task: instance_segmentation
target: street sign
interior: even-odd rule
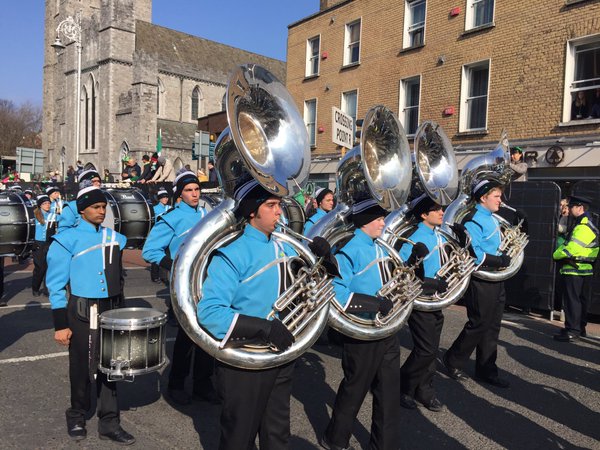
[[[354,140],[353,134],[354,132],[354,119],[336,107],[332,107],[332,142],[346,148],[352,148]]]
[[[214,142],[210,142],[209,145],[209,159],[215,160],[214,159],[214,152],[216,144]]]
[[[205,131],[198,131],[200,132],[195,132],[194,143],[192,147],[192,160],[198,160],[202,157],[208,157],[210,152],[210,133]]]

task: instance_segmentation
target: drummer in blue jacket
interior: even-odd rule
[[[275,301],[286,288],[289,281],[282,275],[288,258],[297,254],[295,250],[271,236],[282,213],[279,198],[270,193],[254,180],[249,180],[237,187],[234,196],[237,202],[234,212],[239,219],[245,218],[247,222],[242,235],[236,240],[216,252],[208,268],[207,277],[203,285],[203,296],[198,305],[198,317],[200,325],[219,341],[222,348],[233,347],[248,344],[270,344],[282,351],[293,345],[294,337],[279,319],[267,320]],[[288,447],[290,432],[290,399],[294,361],[274,368],[258,370],[245,370],[217,361],[216,366],[217,385],[222,403],[220,449],[234,450],[251,448],[258,433],[261,448],[283,449]]]
[[[318,206],[316,212],[311,216],[307,219],[304,228],[304,234],[306,235],[309,230],[314,226],[314,224],[322,218],[329,212],[333,209],[334,203],[334,197],[333,193],[330,189],[326,188],[319,188],[315,194],[315,200]]]
[[[61,215],[61,220],[58,229],[59,232],[76,225],[79,220],[79,214],[77,210],[76,200],[72,200],[64,204]],[[78,177],[79,189],[81,189],[89,186],[100,187],[102,184],[99,173],[93,169],[82,171]]]
[[[320,442],[324,448],[348,448],[354,421],[369,390],[373,392],[373,407],[370,448],[385,449],[398,449],[400,440],[398,424],[400,420],[400,349],[397,335],[393,335],[385,338],[367,341],[342,336],[343,344],[342,366],[344,377],[338,389],[330,422]],[[353,205],[351,218],[356,228],[353,238],[336,254],[341,276],[334,279],[336,300],[348,313],[380,313],[385,316],[392,310],[393,304],[389,299],[377,295],[378,290],[391,278],[388,266],[389,254],[375,240],[380,237],[385,226],[384,218],[387,213],[374,199],[362,197]]]
[[[50,210],[56,217],[61,214],[63,209],[64,203],[62,199],[62,194],[59,187],[54,185],[50,185],[45,190],[45,194],[49,197],[51,204]],[[56,224],[51,225],[55,226]]]
[[[174,208],[159,217],[145,242],[142,252],[142,257],[149,263],[157,264],[166,270],[170,271],[177,251],[189,232],[206,214],[205,209],[199,206],[200,198],[200,183],[196,175],[189,170],[178,175],[173,182],[174,197],[182,199]],[[214,368],[214,359],[194,343],[180,326],[174,346],[171,370],[169,375],[168,392],[171,399],[178,404],[183,405],[191,403],[191,398],[184,390],[185,378],[189,375],[193,351],[194,353],[193,384],[193,398],[214,403],[218,402],[211,379]]]
[[[436,370],[436,360],[444,318],[442,311],[421,311],[413,309],[408,321],[414,347],[411,353],[401,368],[401,405],[406,408],[414,410],[417,406],[415,399],[429,409],[436,412],[442,410],[442,405],[436,395],[433,385],[433,380]],[[409,242],[405,243],[400,250],[400,256],[411,265],[417,256],[422,258],[422,265],[421,269],[423,277],[423,295],[431,295],[437,292],[441,294],[447,290],[447,283],[441,278],[436,278],[436,274],[440,269],[442,261],[440,251],[446,242],[446,238],[438,231],[442,223],[444,214],[442,206],[434,202],[431,198],[424,194],[413,201],[411,205],[411,213],[418,224],[416,230],[407,238],[416,244]]]
[[[154,213],[155,221],[157,221],[159,217],[166,213],[173,208],[169,203],[169,194],[166,189],[160,188],[157,193],[157,197],[158,203],[153,207]],[[161,282],[159,275],[159,267],[158,263],[151,263],[151,280],[157,283]]]
[[[120,416],[116,393],[116,383],[107,381],[107,375],[97,370],[98,365],[96,359],[98,344],[96,332],[89,322],[96,322],[96,315],[113,308],[119,300],[122,290],[122,280],[121,253],[126,243],[126,237],[101,225],[104,219],[107,202],[101,190],[95,187],[89,187],[78,191],[77,204],[81,219],[76,226],[55,235],[47,255],[48,267],[46,280],[52,309],[55,331],[54,340],[69,347],[69,368],[71,391],[71,406],[66,412],[68,434],[74,440],[84,440],[87,435],[85,424],[86,413],[90,408],[90,378],[95,376],[98,389],[98,430],[100,439],[109,440],[122,445],[132,444],[136,439],[120,427]],[[66,285],[70,285],[70,294],[67,298]],[[96,345],[90,349],[89,343],[95,341]]]

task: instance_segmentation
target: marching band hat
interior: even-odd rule
[[[10,188],[11,190],[15,190],[22,191],[22,187],[18,184],[13,184]]]
[[[494,188],[503,186],[498,182],[494,180],[483,180],[476,184],[475,185],[472,190],[472,195],[475,200],[479,201],[483,195],[487,194],[488,192]]]
[[[389,212],[383,208],[372,198],[364,198],[353,204],[351,218],[356,228],[360,228],[363,226],[380,217],[385,217]]]
[[[184,171],[178,175],[173,182],[173,191],[175,196],[178,197],[182,194],[181,193],[187,184],[191,184],[192,183],[196,184],[200,187],[200,182],[196,174],[190,171]]]
[[[421,220],[421,215],[426,214],[432,211],[435,211],[441,208],[442,206],[438,204],[427,195],[423,194],[415,199],[411,203],[411,213],[417,220]]]
[[[585,205],[589,206],[592,202],[591,199],[587,198],[587,197],[571,195],[569,198],[568,206],[581,206]]]
[[[160,188],[157,193],[157,199],[166,198],[164,197],[168,198],[169,196],[169,194],[167,190],[163,188]]]
[[[31,189],[27,189],[23,191],[24,194],[28,194],[33,196],[33,191]]]
[[[88,207],[97,203],[107,203],[106,197],[102,190],[101,191],[98,187],[90,186],[80,190],[77,195],[76,203],[78,212],[82,212],[84,210]]]
[[[326,188],[319,188],[315,193],[315,199],[318,206],[322,202],[325,196],[330,193],[333,194],[333,193],[330,189]]]
[[[82,171],[78,177],[78,182],[80,183],[85,180],[92,180],[93,178],[97,178],[101,179],[100,174],[94,169],[90,169],[88,170]]]
[[[41,207],[42,204],[46,202],[50,202],[50,198],[46,195],[42,194],[42,195],[37,196],[36,201],[37,206],[40,207]]]
[[[233,213],[239,218],[248,218],[253,213],[257,211],[261,204],[270,198],[279,197],[270,192],[260,185],[256,180],[252,179],[241,183],[236,189],[234,193],[234,199],[238,202]]]
[[[49,196],[50,195],[55,192],[60,192],[60,190],[58,186],[47,186],[45,190],[45,194]]]

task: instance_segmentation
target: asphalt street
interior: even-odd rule
[[[551,339],[561,323],[508,311],[504,317],[497,363],[512,386],[507,390],[480,384],[471,379],[461,382],[449,379],[440,367],[435,383],[439,397],[446,407],[436,414],[421,407],[417,410],[402,410],[400,449],[583,449],[600,448],[600,325],[589,326],[588,337],[576,343],[560,343]],[[68,363],[66,349],[53,342],[52,320],[47,297],[32,298],[30,286],[31,266],[8,265],[5,298],[9,306],[0,309],[0,449],[112,448],[110,444],[99,440],[96,433],[97,419],[90,413],[87,439],[78,444],[70,441],[66,433],[64,412],[69,403]],[[138,439],[133,448],[156,449],[216,449],[219,435],[218,419],[220,407],[198,402],[185,407],[174,406],[165,395],[169,366],[160,372],[140,376],[132,383],[120,382],[119,390],[123,427]],[[339,347],[322,341],[297,360],[291,408],[292,449],[319,449],[317,441],[327,425],[337,388],[342,377]],[[151,283],[149,271],[136,254],[126,259],[126,306],[148,306],[165,311],[168,291],[164,285]],[[452,306],[446,310],[440,351],[446,350],[459,333],[467,317],[462,306]],[[368,448],[372,398],[369,394],[364,403],[355,426],[351,444],[356,448]],[[399,332],[403,360],[408,357],[411,341],[409,330],[405,327]],[[167,355],[171,352],[177,328],[167,325]],[[473,362],[466,372],[473,375]]]

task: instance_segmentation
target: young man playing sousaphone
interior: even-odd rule
[[[292,282],[287,275],[286,266],[290,258],[297,255],[294,248],[272,237],[282,213],[280,204],[281,199],[269,192],[253,179],[240,184],[233,195],[237,202],[234,212],[240,221],[243,217],[247,222],[241,236],[215,253],[209,266],[197,312],[199,324],[216,339],[220,340],[220,348],[237,347],[249,344],[268,344],[280,351],[288,349],[294,342],[294,336],[277,317],[272,320],[266,319],[273,309],[274,303]],[[290,434],[290,400],[294,361],[273,368],[254,370],[243,369],[221,362],[216,363],[217,388],[222,405],[220,423],[221,427],[219,449],[224,450],[252,449],[258,433],[260,448],[271,449],[288,449]],[[321,238],[316,238],[309,247],[319,256],[329,255],[329,245]]]
[[[443,357],[443,362],[450,377],[458,381],[467,377],[463,370],[472,353],[476,348],[476,358],[475,379],[502,388],[509,388],[509,382],[499,376],[496,363],[498,338],[505,304],[505,290],[503,281],[487,281],[472,277],[465,298],[468,320],[461,333]],[[491,180],[483,180],[472,187],[472,195],[477,204],[474,211],[463,224],[470,236],[477,263],[480,267],[491,268],[504,268],[511,265],[511,257],[498,251],[502,239],[499,221],[493,216],[501,206],[502,187],[498,182]]]
[[[122,270],[121,255],[126,243],[126,237],[101,225],[105,216],[107,201],[101,190],[95,187],[88,187],[79,191],[76,201],[80,219],[77,225],[55,235],[47,255],[48,267],[46,279],[53,315],[55,331],[54,338],[56,342],[69,347],[69,373],[71,389],[71,406],[66,412],[67,428],[70,438],[77,441],[86,438],[86,414],[91,405],[91,377],[96,379],[98,402],[98,431],[100,439],[109,440],[121,445],[129,445],[135,443],[135,438],[121,428],[115,383],[107,381],[107,375],[98,370],[97,356],[99,344],[98,339],[94,339],[94,325],[98,315],[116,306],[120,300],[122,289]],[[66,284],[70,284],[70,295],[67,299]]]
[[[352,432],[353,423],[369,390],[373,392],[373,407],[370,448],[387,450],[400,448],[399,426],[400,414],[400,350],[397,334],[385,338],[365,341],[343,336],[343,346],[342,365],[344,377],[338,389],[330,422],[320,441],[322,448],[339,450],[347,448]],[[387,268],[388,252],[375,241],[380,237],[385,226],[384,218],[388,213],[371,198],[360,198],[352,207],[352,220],[356,228],[353,238],[340,249],[336,256],[339,266],[341,277],[335,277],[334,284],[337,302],[348,312],[354,314],[389,314],[394,305],[389,299],[377,296],[377,292],[390,278]]]

